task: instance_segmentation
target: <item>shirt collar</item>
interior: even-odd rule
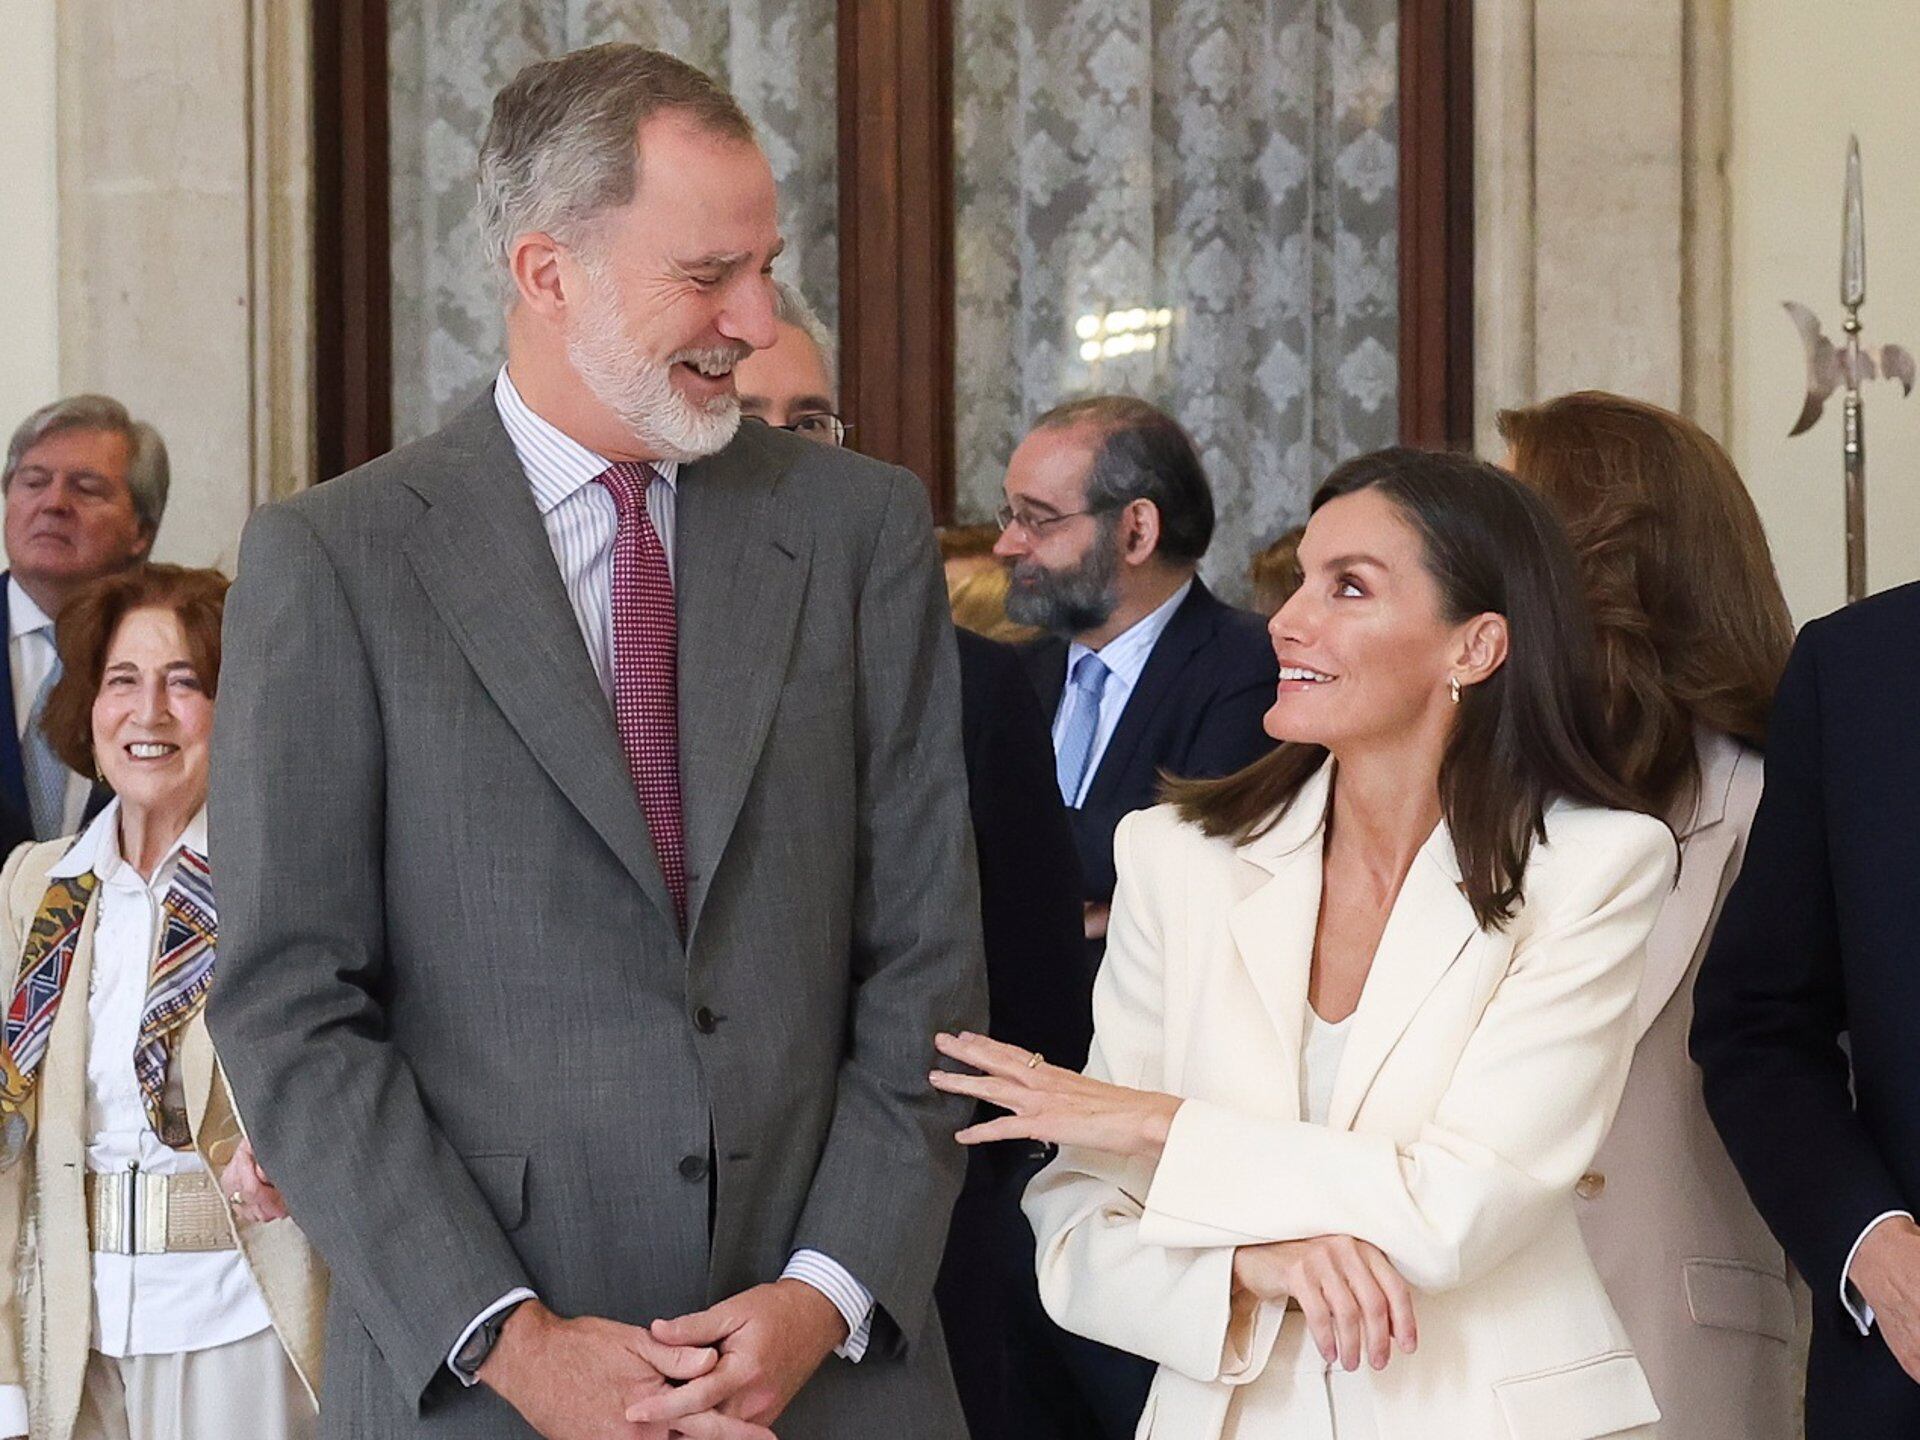
[[[11,639],[51,627],[53,622],[13,576],[9,575],[7,581],[9,630]]]
[[[1191,592],[1194,581],[1191,577],[1158,607],[1105,645],[1097,652],[1111,677],[1119,679],[1129,688],[1136,684],[1157,642],[1171,621],[1173,615]],[[1069,677],[1081,657],[1095,651],[1075,640],[1068,647],[1067,670]]]
[[[586,447],[530,409],[515,387],[505,366],[501,367],[493,390],[496,408],[527,477],[540,514],[546,515],[608,469],[613,462]],[[647,462],[669,487],[677,489],[677,461],[660,460]]]
[[[121,856],[118,826],[121,808],[115,797],[81,833],[70,848],[47,872],[49,879],[71,879],[92,871],[103,883],[125,883],[131,888],[145,888],[147,884]],[[156,882],[166,876],[172,863],[183,849],[191,849],[203,856],[207,855],[208,835],[207,811],[203,806],[170,848],[155,873]]]

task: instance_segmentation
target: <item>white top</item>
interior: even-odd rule
[[[1075,693],[1070,682],[1074,667],[1083,655],[1097,653],[1109,672],[1101,694],[1099,715],[1088,763],[1072,805],[1078,809],[1084,802],[1128,701],[1156,645],[1193,586],[1191,577],[1158,607],[1096,652],[1077,641],[1069,643],[1065,669],[1068,680],[1055,713],[1051,733],[1057,755]]]
[[[39,690],[57,660],[53,622],[10,574],[7,579],[9,635],[9,661],[16,740],[24,737]],[[91,784],[85,776],[70,771],[67,783],[62,835],[78,831],[91,791]]]
[[[1354,1011],[1337,1023],[1325,1021],[1308,1004],[1306,1027],[1302,1049],[1301,1118],[1317,1125],[1326,1125],[1329,1116],[1335,1080],[1353,1021]]]
[[[594,480],[612,465],[529,408],[503,365],[494,386],[495,406],[528,481],[597,677],[611,705],[613,694],[612,564],[618,517],[613,495]],[[781,1278],[800,1278],[827,1296],[845,1319],[850,1334],[835,1353],[857,1363],[869,1344],[874,1303],[871,1292],[834,1259],[818,1251],[802,1249],[791,1256]],[[648,515],[665,552],[671,580],[675,575],[678,463],[670,461],[648,462],[665,484],[648,486],[645,499]],[[449,1367],[465,1385],[475,1381],[451,1362],[482,1322],[508,1305],[535,1297],[531,1291],[514,1289],[478,1314],[449,1351]]]
[[[70,878],[91,870],[99,879],[88,1004],[89,1029],[86,1102],[86,1167],[93,1173],[125,1172],[134,1161],[148,1174],[187,1174],[204,1169],[195,1150],[173,1150],[152,1131],[133,1062],[151,969],[159,940],[162,901],[174,878],[182,845],[205,854],[208,827],[204,810],[192,822],[148,882],[120,855],[118,801],[108,804],[67,854],[50,869],[49,878]],[[93,1254],[94,1318],[91,1348],[110,1357],[198,1351],[255,1335],[271,1324],[266,1305],[240,1251],[151,1255]]]

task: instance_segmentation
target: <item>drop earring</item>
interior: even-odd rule
[[[1449,677],[1448,685],[1451,702],[1456,705],[1461,703],[1462,689],[1459,679],[1456,675]]]

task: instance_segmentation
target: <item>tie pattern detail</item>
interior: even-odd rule
[[[56,651],[54,660],[35,696],[21,743],[24,779],[35,838],[43,841],[61,835],[65,829],[66,795],[70,770],[55,752],[42,727],[42,721],[48,698],[61,677],[62,667]],[[53,645],[52,626],[34,633],[42,635],[49,646]]]
[[[166,1106],[167,1070],[173,1036],[203,1009],[214,972],[217,946],[217,912],[207,859],[193,850],[181,850],[175,877],[162,903],[161,935],[150,977],[133,1064],[153,1131],[168,1145],[181,1149],[192,1142],[184,1115]]]
[[[1078,808],[1079,796],[1090,763],[1099,722],[1101,697],[1111,671],[1096,653],[1088,652],[1074,664],[1065,701],[1066,711],[1056,755],[1057,780],[1064,803],[1070,808]]]
[[[677,668],[677,618],[672,580],[665,550],[648,514],[645,499],[648,487],[660,479],[648,465],[622,461],[595,478],[614,498],[618,520],[614,545],[611,597],[614,647],[614,713],[621,744],[661,870],[684,933],[687,910],[687,880],[678,745]]]

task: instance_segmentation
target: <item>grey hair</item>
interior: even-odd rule
[[[799,329],[814,343],[822,358],[827,372],[830,388],[837,397],[838,384],[837,345],[834,336],[797,287],[777,279],[774,283],[776,321]]]
[[[170,463],[164,440],[152,424],[135,420],[121,402],[105,395],[81,394],[60,399],[36,410],[14,431],[7,449],[4,470],[0,470],[0,493],[9,488],[28,451],[48,437],[68,430],[94,430],[118,434],[126,440],[130,454],[127,479],[138,520],[148,537],[156,535],[165,511],[170,485]]]
[[[587,48],[525,67],[497,94],[478,160],[478,223],[487,256],[503,285],[503,298],[510,304],[515,294],[510,268],[512,243],[522,234],[545,233],[566,244],[576,244],[596,217],[630,202],[638,182],[637,134],[642,123],[663,110],[681,111],[706,132],[751,143],[756,139],[752,123],[732,95],[705,73],[668,54],[634,44],[614,43]]]
[[[1189,434],[1171,415],[1141,398],[1123,395],[1096,395],[1062,403],[1040,417],[1033,429],[1059,430],[1087,426],[1094,434],[1092,461],[1086,480],[1086,507],[1095,514],[1114,513],[1136,500],[1152,501],[1160,515],[1159,555],[1177,564],[1196,564],[1209,547],[1215,524],[1214,500],[1202,460]]]

